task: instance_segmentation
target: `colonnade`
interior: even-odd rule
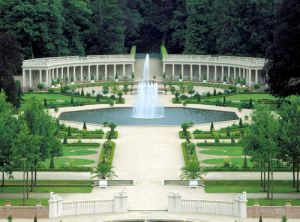
[[[250,85],[262,83],[261,69],[255,68],[257,69],[251,69],[242,67],[222,66],[213,65],[193,64],[163,64],[163,73],[165,73],[167,79],[177,80],[182,79],[182,80],[199,81],[227,82],[233,82],[238,80],[242,82],[243,81],[248,85]]]
[[[227,56],[208,56],[186,55],[168,55],[162,60],[163,66],[163,72],[166,79],[173,80],[177,80],[181,79],[184,80],[195,81],[226,82],[231,83],[238,82],[242,84],[246,84],[250,86],[257,84],[264,84],[264,78],[262,75],[262,71],[265,61],[264,59],[256,58],[241,57]]]
[[[23,72],[22,74],[23,88],[36,88],[41,82],[44,86],[48,87],[52,85],[53,81],[76,82],[111,81],[117,79],[123,80],[132,78],[132,73],[136,72],[134,66],[135,60],[131,57],[126,56],[122,57],[112,56],[110,60],[106,57],[102,58],[92,57],[65,57],[51,58],[28,60],[23,61]],[[116,61],[109,61],[111,60],[118,60]]]

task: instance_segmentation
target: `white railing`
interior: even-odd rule
[[[114,200],[92,200],[88,201],[84,201],[68,202],[64,202],[62,203],[63,207],[63,215],[61,216],[81,215],[92,214],[103,213],[107,213],[114,212]]]
[[[222,201],[202,200],[182,200],[182,208],[183,212],[188,212],[205,213],[209,214],[226,215],[232,215],[234,205],[232,201]]]
[[[164,63],[182,62],[186,62],[207,63],[211,63],[226,64],[235,65],[246,66],[253,67],[251,66],[259,67],[263,67],[266,61],[265,59],[261,58],[248,57],[228,56],[221,56],[201,55],[190,55],[168,54],[163,60]]]
[[[119,213],[123,213],[128,211],[128,197],[125,191],[116,193],[113,199],[109,200],[94,200],[72,201],[64,201],[61,197],[54,193],[50,193],[49,206],[49,218],[54,218],[66,216],[86,215],[104,213],[112,213],[114,212]]]
[[[188,213],[200,213],[220,215],[240,217],[241,218],[247,218],[247,200],[245,192],[236,196],[232,201],[212,200],[183,200],[181,195],[175,192],[171,192],[168,197],[168,211],[171,212],[179,213],[183,212]]]
[[[54,66],[72,64],[92,63],[111,62],[134,62],[135,60],[133,56],[129,54],[121,54],[117,55],[91,55],[84,57],[75,56],[63,57],[54,57],[42,58],[26,60],[23,61],[23,68],[38,67],[45,67]]]

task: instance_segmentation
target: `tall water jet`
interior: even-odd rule
[[[133,113],[132,117],[137,118],[143,118],[147,119],[160,118],[164,117],[164,110],[163,106],[160,105],[158,99],[158,84],[154,81],[150,81],[149,78],[149,56],[147,53],[145,61],[143,73],[142,77],[142,81],[138,84],[138,96],[137,101],[133,108]]]

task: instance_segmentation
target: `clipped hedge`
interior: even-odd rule
[[[113,136],[112,134],[111,139],[117,139],[118,137],[118,131],[114,131]],[[107,133],[106,131],[105,138],[108,139],[111,132],[109,130]]]
[[[180,139],[186,139],[186,135],[182,132],[184,131],[179,131],[179,135]],[[190,139],[192,138],[191,134],[188,130],[187,132],[189,140]]]
[[[101,164],[102,160],[104,159],[108,159],[107,163],[111,166],[112,166],[112,164],[114,156],[115,148],[116,144],[112,141],[108,141],[112,144],[112,148],[109,154],[111,154],[108,157],[106,156],[104,148],[103,147],[100,154],[99,164]],[[109,143],[108,142],[107,140],[105,143]],[[105,145],[103,143],[103,146],[102,147]]]

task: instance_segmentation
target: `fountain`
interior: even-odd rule
[[[164,116],[164,107],[159,104],[158,97],[158,84],[154,81],[150,81],[149,78],[149,56],[147,53],[145,61],[143,73],[142,80],[138,85],[138,96],[137,101],[133,108],[133,112],[132,117],[137,118],[152,119],[159,118],[163,118]]]

